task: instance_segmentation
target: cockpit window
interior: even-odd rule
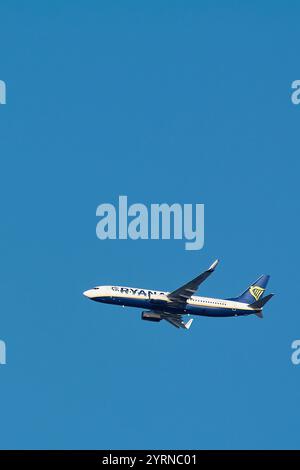
[[[94,291],[95,290],[99,289],[99,287],[94,287]]]

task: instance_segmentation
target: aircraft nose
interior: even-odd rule
[[[92,298],[93,294],[93,290],[91,289],[85,291],[84,290],[83,295],[89,298]]]

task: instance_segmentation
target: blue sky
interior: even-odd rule
[[[290,2],[180,1],[169,2],[61,1],[1,1],[1,57],[0,78],[7,83],[7,105],[0,106],[1,184],[1,305],[0,338],[7,343],[7,365],[0,367],[1,407],[0,448],[208,448],[299,448],[299,369],[290,362],[292,340],[300,338],[299,307],[295,305],[298,289],[299,255],[298,187],[300,107],[291,104],[291,82],[299,78],[299,3]],[[236,296],[262,273],[271,273],[270,289],[277,294],[267,307],[264,318],[196,319],[188,334],[165,324],[141,323],[139,310],[94,304],[82,296],[82,291],[98,284],[122,284],[168,290],[174,289],[206,268],[217,256],[222,260],[216,272],[201,288],[201,294],[224,297]],[[130,203],[205,203],[205,245],[201,251],[184,251],[184,241],[143,241],[121,240],[101,241],[96,238],[96,207],[103,202],[117,203],[119,194],[127,195]]]

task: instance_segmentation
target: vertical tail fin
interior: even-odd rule
[[[228,300],[236,300],[234,301],[250,304],[254,302],[257,302],[263,294],[265,290],[270,277],[269,275],[262,275],[251,285],[238,297]]]

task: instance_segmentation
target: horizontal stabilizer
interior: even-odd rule
[[[258,317],[262,319],[263,318],[263,314],[262,310],[258,310],[260,311],[254,311],[253,313]]]
[[[263,308],[263,307],[274,295],[275,294],[270,294],[250,304],[250,308],[251,307],[255,309],[258,309]]]

